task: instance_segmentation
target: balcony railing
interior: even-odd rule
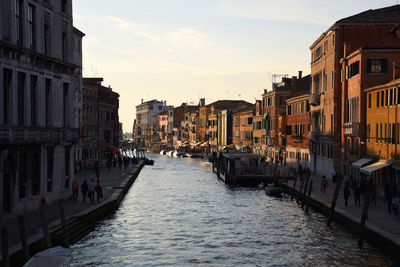
[[[309,98],[309,104],[313,106],[316,106],[320,104],[320,95],[315,93],[314,93],[310,95]]]
[[[359,132],[360,124],[359,122],[352,122],[350,123],[345,123],[343,127],[344,129],[344,134],[347,135],[355,136],[359,136]]]
[[[55,143],[64,142],[77,143],[79,139],[79,129],[63,128],[22,128],[14,127],[12,128],[4,128],[0,129],[0,142],[5,143],[23,144],[38,143]]]
[[[292,135],[291,137],[292,141],[296,143],[300,143],[303,142],[303,136],[299,135]]]

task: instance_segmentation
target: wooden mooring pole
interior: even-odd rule
[[[22,250],[25,262],[26,261],[29,259],[29,250],[27,244],[27,238],[26,231],[25,220],[23,215],[19,215],[21,216],[18,216],[18,224],[20,235],[21,242],[22,246]]]
[[[306,175],[306,177],[303,191],[302,195],[301,199],[302,198],[301,208],[303,209],[305,204],[306,199],[306,195],[308,188],[309,181],[310,179],[310,175]]]
[[[297,175],[295,175],[295,177],[293,185],[293,189],[292,194],[290,199],[292,202],[295,194],[295,190],[297,181]]]
[[[6,228],[2,228],[1,234],[2,250],[2,266],[5,267],[9,267],[9,252],[8,235],[8,231]]]
[[[311,194],[313,190],[313,183],[314,181],[315,180],[311,179],[308,184],[308,191],[306,203],[306,208],[305,210],[308,214],[310,200],[311,198]]]
[[[331,203],[331,207],[330,212],[328,217],[327,226],[330,228],[333,217],[337,201],[338,196],[341,188],[341,186],[343,182],[343,176],[342,174],[338,174],[337,177],[336,185],[332,202]]]
[[[51,248],[51,240],[48,228],[47,218],[46,209],[46,205],[44,199],[41,204],[39,209],[40,213],[40,217],[43,231],[45,242],[46,249],[47,248]]]
[[[59,208],[61,220],[62,227],[64,235],[64,242],[66,247],[69,248],[70,245],[69,240],[68,232],[67,227],[65,214],[64,205],[64,201],[65,200],[61,199],[59,201]]]

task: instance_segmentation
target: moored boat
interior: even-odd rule
[[[70,264],[72,260],[71,250],[70,249],[59,246],[58,246],[38,253],[31,258],[27,263],[25,263],[24,267],[38,267],[36,266],[45,267],[65,267],[70,266]]]

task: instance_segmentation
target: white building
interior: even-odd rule
[[[81,120],[81,81],[82,57],[81,40],[84,34],[73,28],[72,7],[72,0],[55,1],[45,0],[0,0],[0,197],[0,218],[9,214],[19,214],[25,211],[37,209],[42,198],[46,198],[47,203],[70,196],[71,192],[71,184],[74,177],[73,164],[74,151],[79,140],[79,128]]]
[[[163,111],[167,110],[166,101],[151,100],[146,102],[145,103],[142,99],[142,103],[136,107],[136,119],[134,124],[133,133],[133,138],[134,142],[140,147],[147,147],[148,145],[147,140],[153,125],[154,116]]]

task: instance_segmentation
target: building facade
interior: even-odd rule
[[[81,104],[79,100],[82,88],[80,83],[82,66],[81,49],[82,33],[73,28],[72,1],[55,1],[51,3],[40,1],[3,1],[0,4],[0,144],[0,217],[12,214],[19,214],[29,210],[37,209],[42,198],[50,202],[67,197],[71,194],[71,184],[74,177],[73,166],[75,148],[79,141],[79,127]]]

